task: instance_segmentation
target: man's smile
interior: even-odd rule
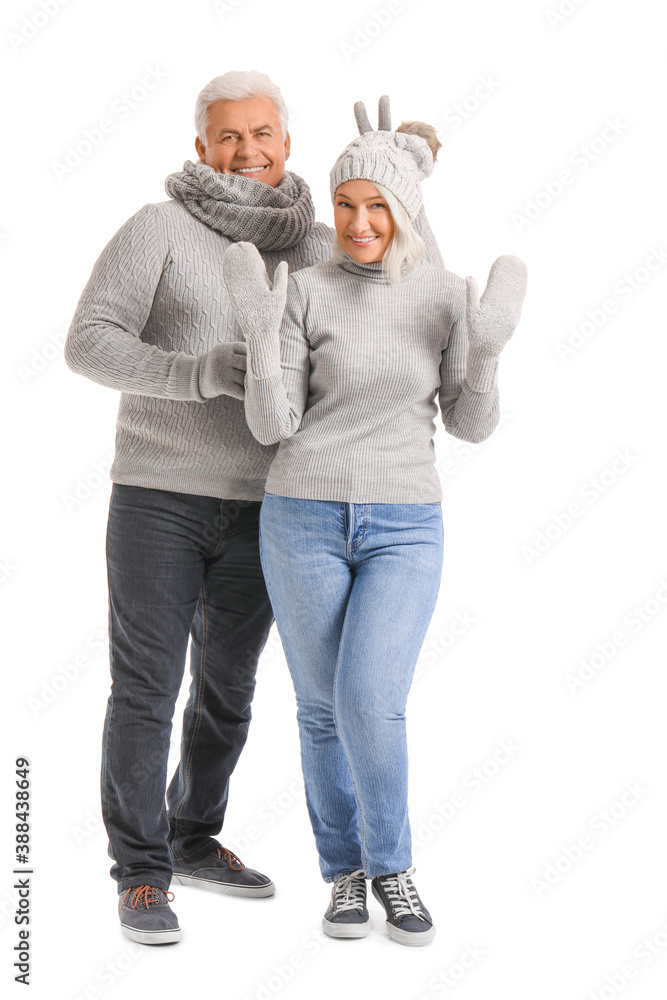
[[[251,167],[233,168],[232,172],[239,174],[249,175],[256,174],[262,172],[268,168],[268,163],[263,165]]]

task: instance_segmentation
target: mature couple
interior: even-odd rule
[[[347,146],[330,171],[335,230],[316,222],[308,185],[284,166],[290,150],[286,107],[277,86],[257,72],[230,72],[211,81],[196,99],[197,157],[165,181],[170,201],[147,205],[123,225],[99,257],[77,308],[64,350],[70,368],[121,392],[107,539],[111,689],[103,735],[102,802],[123,933],[151,945],[177,941],[181,933],[168,890],[173,883],[252,897],[273,895],[274,884],[219,843],[231,774],[247,737],[257,662],[275,616],[296,692],[307,804],[325,881],[334,883],[323,929],[333,937],[363,937],[370,931],[365,880],[385,910],[387,931],[399,943],[418,946],[432,940],[435,927],[412,881],[404,710],[412,674],[437,598],[442,564],[441,494],[432,444],[437,396],[446,429],[467,441],[482,441],[498,423],[497,357],[518,323],[526,272],[517,258],[499,258],[480,304],[475,285],[444,270],[421,205],[420,181],[431,172],[438,145],[433,129],[412,122],[393,132],[384,98],[377,132],[358,105],[359,137]],[[179,764],[167,788],[167,762],[173,713],[189,643],[192,680],[184,716]]]

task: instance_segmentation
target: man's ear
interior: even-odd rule
[[[285,155],[285,160],[289,159],[291,144],[291,139],[288,131],[285,137],[284,145]]]
[[[206,156],[206,148],[200,140],[199,135],[195,139],[195,148],[199,158],[203,162],[205,162]]]

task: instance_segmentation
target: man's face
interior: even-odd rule
[[[289,133],[283,138],[276,107],[271,99],[264,97],[237,101],[218,101],[209,106],[205,145],[196,137],[195,145],[199,159],[212,167],[215,171],[254,179],[275,187],[284,175],[285,162],[289,155],[290,145]]]

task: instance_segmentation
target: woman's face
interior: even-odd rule
[[[344,251],[353,259],[360,263],[368,263],[382,260],[393,238],[394,232],[393,218],[385,200],[381,196],[373,184],[367,180],[355,179],[341,184],[336,190],[334,204],[334,222],[339,242]]]

